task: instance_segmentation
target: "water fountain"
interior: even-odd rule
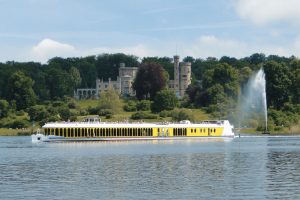
[[[240,101],[240,116],[239,114],[240,124],[241,124],[243,120],[248,120],[254,116],[256,117],[254,118],[263,118],[265,125],[264,123],[265,128],[263,132],[265,134],[269,134],[267,127],[267,108],[266,89],[266,85],[265,74],[263,70],[264,69],[261,69],[251,77],[250,78],[245,88]]]

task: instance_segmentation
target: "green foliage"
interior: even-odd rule
[[[69,108],[65,107],[59,107],[58,110],[60,116],[63,121],[69,121],[72,115],[73,115]]]
[[[46,108],[44,107],[46,106],[40,105],[36,105],[31,107],[30,107],[27,112],[29,116],[31,121],[41,121],[47,118],[48,118],[49,114]]]
[[[268,115],[269,119],[273,121],[276,126],[283,126],[288,127],[294,124],[298,123],[299,119],[299,113],[285,112],[281,111],[283,110],[268,109]]]
[[[72,109],[76,109],[77,106],[75,102],[73,101],[72,101],[68,103],[68,108]]]
[[[13,122],[9,127],[16,129],[15,128],[21,129],[22,128],[26,128],[30,127],[30,123],[28,121],[24,120],[16,119],[18,120],[13,121]]]
[[[193,114],[190,110],[186,109],[176,109],[171,112],[171,116],[173,121],[179,121],[186,120],[195,121],[195,118]]]
[[[12,61],[0,64],[0,96],[6,103],[0,100],[0,110],[1,126],[10,127],[15,120],[27,120],[27,111],[37,103],[44,104],[43,108],[30,116],[41,122],[75,119],[77,115],[88,115],[87,109],[90,113],[100,114],[106,113],[106,109],[114,113],[108,105],[101,107],[92,101],[76,102],[69,98],[73,95],[73,90],[79,87],[86,88],[95,88],[95,81],[97,77],[106,80],[110,77],[115,80],[118,75],[119,65],[122,62],[131,67],[140,65],[136,56],[121,54],[100,54],[102,55],[77,58],[54,58],[44,65],[32,62],[21,63]],[[232,109],[237,101],[237,97],[252,73],[263,66],[266,74],[267,84],[267,96],[271,122],[275,129],[292,126],[299,121],[300,87],[300,60],[294,57],[282,57],[270,54],[267,58],[264,54],[256,53],[248,57],[237,59],[232,57],[224,56],[218,59],[210,57],[206,59],[187,57],[182,60],[192,63],[192,85],[187,89],[188,98],[181,102],[181,107],[198,108],[203,108],[215,118],[232,118]],[[158,73],[165,81],[169,75],[173,79],[174,72],[173,59],[166,57],[147,57],[142,60],[142,66],[150,63],[159,64],[162,70]],[[149,98],[154,99],[156,93],[165,87],[159,87],[152,83],[158,76],[150,75],[147,80],[144,76],[138,86],[142,88],[138,94],[141,99]],[[123,108],[129,111],[148,110],[150,102],[138,101],[134,103],[127,103]],[[262,126],[259,116],[255,116],[245,125],[253,127]],[[161,111],[160,116],[172,116],[166,111]],[[148,74],[157,74],[157,69],[144,72]],[[118,111],[122,108],[117,102]],[[39,118],[38,112],[43,116]],[[93,109],[88,109],[89,105]]]
[[[140,100],[142,101],[138,101],[136,105],[137,110],[142,111],[149,111],[151,107],[151,103],[153,103],[149,100]]]
[[[49,92],[51,99],[63,98],[64,95],[73,95],[73,92],[75,88],[73,78],[70,73],[59,68],[49,68],[47,72],[46,84],[48,85],[49,91]]]
[[[138,66],[138,57],[131,55],[126,55],[122,53],[117,53],[115,54],[102,54],[98,56],[95,62],[97,73],[99,78],[104,78],[102,79],[107,80],[109,78],[116,79],[118,75],[119,68],[119,64],[124,62],[126,66],[133,67]]]
[[[166,76],[172,80],[174,80],[174,64],[172,63],[173,59],[168,57],[144,57],[142,61],[142,63],[156,63],[162,66],[167,74]]]
[[[149,97],[152,99],[155,97],[156,93],[164,88],[165,88],[167,80],[166,79],[164,70],[160,64],[155,63],[151,62],[153,63],[144,63],[140,66],[133,84],[133,88],[136,92],[136,97],[140,100],[145,99]]]
[[[238,71],[231,66],[223,63],[224,64],[219,64],[215,65],[213,69],[207,70],[204,75],[202,83],[195,83],[187,88],[187,93],[189,97],[190,103],[198,107],[208,107],[208,112],[218,112],[221,117],[224,111],[232,106],[232,101],[236,101],[239,93],[239,80]]]
[[[110,88],[109,87],[107,91],[102,91],[100,95],[99,102],[99,108],[100,110],[104,109],[108,109],[112,111],[114,114],[119,113],[122,109],[122,102],[118,94],[114,89]]]
[[[6,117],[8,116],[9,108],[9,104],[6,100],[2,100],[1,98],[0,103],[0,118]]]
[[[137,110],[137,103],[134,101],[131,100],[127,102],[128,103],[124,105],[124,110],[128,112],[132,112]]]
[[[81,81],[82,81],[79,70],[77,68],[73,67],[71,67],[69,71],[69,75],[70,74],[73,87],[76,88],[81,85]]]
[[[135,120],[146,119],[157,119],[157,115],[146,112],[140,111],[138,112],[137,112],[133,114],[132,113],[131,119]]]
[[[288,101],[289,100],[290,92],[290,88],[292,83],[290,79],[291,75],[288,68],[286,64],[281,63],[277,63],[273,61],[269,61],[271,62],[267,62],[264,66],[264,70],[266,75],[266,87],[267,93],[268,107],[273,106],[278,109],[282,107],[284,103]]]
[[[34,81],[31,78],[27,76],[22,72],[18,71],[13,74],[10,77],[8,81],[9,94],[8,99],[12,101],[13,99],[16,103],[16,108],[17,110],[26,109],[26,108],[35,104],[37,98],[33,90]]]
[[[153,102],[151,105],[151,111],[155,113],[157,113],[163,110],[171,110],[178,106],[178,100],[173,91],[167,90],[163,90],[159,92],[158,92],[155,97]]]

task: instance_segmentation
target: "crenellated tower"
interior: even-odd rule
[[[183,97],[185,92],[187,88],[191,83],[191,63],[189,62],[180,62],[179,59],[180,59],[178,55],[175,55],[174,58],[174,77],[173,88],[176,95],[176,96],[181,97]]]

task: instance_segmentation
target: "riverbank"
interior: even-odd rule
[[[33,130],[27,129],[20,129],[4,128],[0,128],[0,136],[27,136],[31,135],[32,131]]]
[[[300,135],[300,125],[296,125],[289,128],[283,128],[279,130],[274,130],[270,131],[270,135]],[[243,128],[241,129],[235,129],[234,131],[237,136],[240,132],[240,134],[255,135],[264,135],[266,134],[262,134],[262,131],[258,131],[254,128]]]

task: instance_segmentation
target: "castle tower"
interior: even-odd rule
[[[186,90],[191,83],[191,63],[189,62],[181,62],[180,65],[180,71],[179,88],[179,96],[182,97],[183,97]]]
[[[176,55],[174,57],[174,89],[176,96],[180,96],[179,92],[180,90],[180,68],[179,57],[180,56]]]

